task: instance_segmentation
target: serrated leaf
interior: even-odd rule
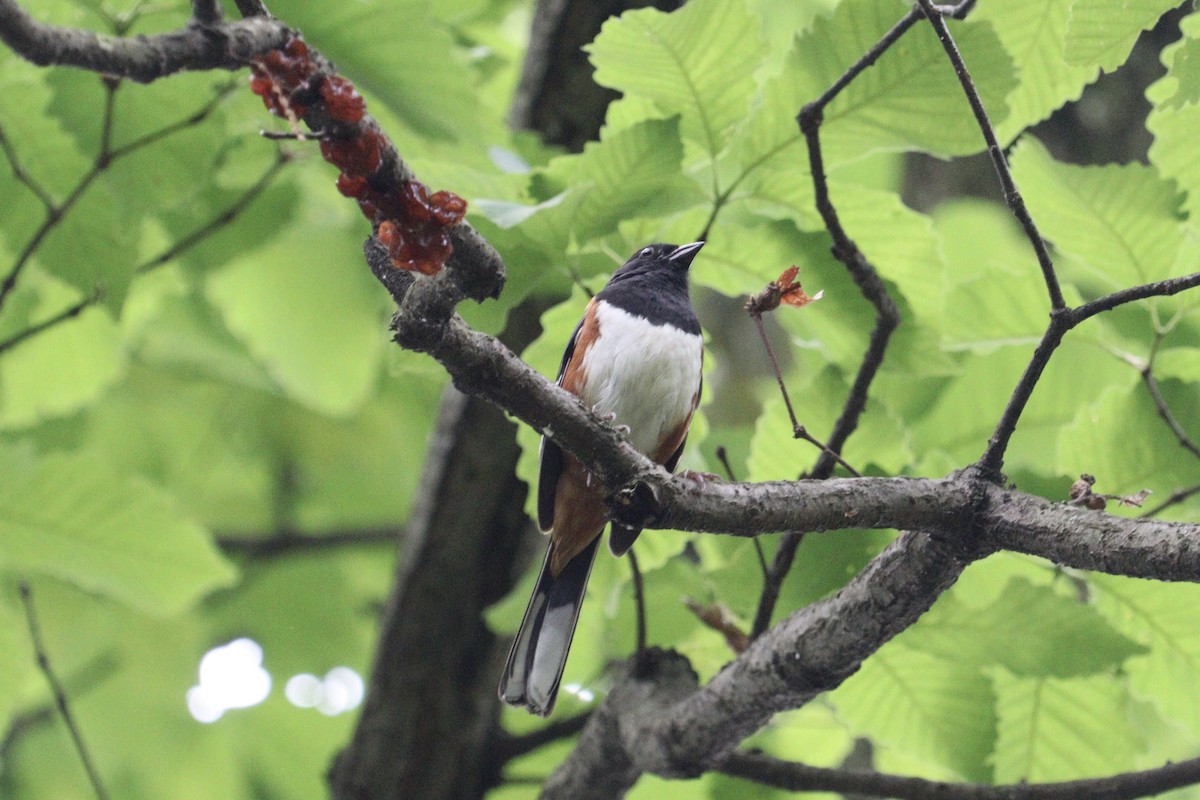
[[[1195,63],[1200,57],[1190,58],[1200,43],[1200,15],[1190,14],[1180,22],[1185,39],[1164,49],[1161,57],[1168,70],[1167,75],[1150,86],[1146,93],[1153,106],[1145,124],[1154,136],[1149,153],[1150,161],[1165,175],[1170,176],[1189,193],[1185,205],[1193,224],[1200,213],[1200,151],[1195,146],[1195,131],[1200,128],[1200,102],[1180,102],[1184,98],[1200,94],[1200,80]]]
[[[290,235],[255,253],[232,261],[208,276],[205,293],[233,334],[240,339],[287,395],[321,413],[344,416],[361,406],[378,377],[378,368],[384,345],[382,299],[369,276],[352,262],[359,245],[348,232],[326,226],[292,230]]]
[[[683,179],[679,172],[683,149],[678,133],[678,119],[649,120],[624,129],[614,134],[602,133],[600,142],[587,144],[582,154],[563,156],[552,161],[539,180],[546,186],[553,186],[555,194],[570,187],[579,192],[578,203],[561,203],[551,207],[539,206],[546,217],[561,216],[566,218],[562,224],[576,241],[587,241],[614,231],[620,222],[630,217],[665,214],[686,197],[693,185]]]
[[[1173,183],[1161,179],[1154,168],[1138,164],[1091,166],[1076,166],[1054,161],[1042,145],[1027,137],[1015,148],[1011,160],[1014,176],[1043,235],[1061,250],[1080,262],[1104,287],[1115,289],[1169,277],[1181,268],[1175,261],[1184,239],[1180,216],[1180,197]]]
[[[1074,0],[1011,0],[1003,3],[986,3],[978,7],[972,16],[975,20],[989,22],[1009,53],[1021,80],[1008,97],[1009,115],[997,126],[997,136],[1002,143],[1010,141],[1025,128],[1044,119],[1066,102],[1078,99],[1085,86],[1097,77],[1099,68],[1092,64],[1070,65],[1064,62],[1063,51],[1069,13]]]
[[[1055,592],[1047,586],[1035,586],[1022,577],[1009,581],[1003,593],[991,604],[982,608],[967,606],[950,594],[944,595],[916,626],[902,635],[906,646],[971,666],[1001,665],[1014,675],[1066,677],[1112,671],[1128,658],[1145,652],[1145,648],[1116,631],[1092,608]]]
[[[1064,55],[1068,65],[1097,65],[1106,71],[1111,71],[1124,62],[1141,32],[1153,26],[1160,16],[1180,4],[1172,0],[1073,0],[1067,28]]]
[[[653,9],[638,9],[606,22],[597,38],[587,49],[595,68],[595,81],[628,94],[643,96],[654,101],[665,113],[680,113],[683,136],[697,143],[711,159],[716,157],[728,141],[732,129],[745,115],[754,90],[753,72],[762,58],[758,24],[740,0],[696,0],[669,14]]]
[[[1169,377],[1188,382],[1200,383],[1200,348],[1192,347],[1179,347],[1160,350],[1154,360],[1154,374],[1159,378]]]
[[[924,321],[938,326],[944,346],[949,349],[988,352],[1001,347],[1031,347],[1039,341],[1045,328],[1049,299],[1032,247],[1006,209],[997,204],[974,200],[957,200],[940,204],[934,212],[935,231],[940,240],[945,267],[946,290],[944,312],[940,317],[926,317]]]
[[[1108,675],[1064,679],[1016,677],[1001,669],[994,674],[998,718],[996,750],[992,758],[996,783],[1043,782],[1109,775],[1131,770],[1141,745],[1126,713],[1127,695],[1124,687]]]
[[[937,451],[944,453],[952,464],[970,463],[982,453],[1009,396],[1027,365],[1032,348],[1011,347],[977,355],[964,361],[962,374],[938,392],[927,415],[910,428],[911,446],[915,452],[929,457]],[[1068,338],[1060,347],[1041,379],[1005,456],[1008,469],[1026,468],[1041,472],[1047,469],[1046,442],[1073,420],[1080,406],[1110,385],[1133,386],[1137,375],[1126,366],[1091,345]]]
[[[38,459],[4,448],[0,453],[0,524],[6,533],[0,540],[0,562],[7,570],[51,575],[88,590],[106,594],[147,613],[166,616],[184,609],[206,592],[232,582],[235,572],[217,552],[205,530],[182,514],[170,498],[143,480],[116,475],[104,461],[89,455],[53,455]]]
[[[875,743],[898,750],[922,761],[946,767],[968,780],[987,780],[989,772],[983,763],[994,742],[993,693],[988,681],[975,667],[967,667],[893,644],[880,650],[828,697],[855,734],[870,737]]]
[[[1200,602],[1200,587],[1192,584],[1164,584],[1152,581],[1093,574],[1088,580],[1097,588],[1097,608],[1120,630],[1130,637],[1149,646],[1149,653],[1130,660],[1126,666],[1131,687],[1139,696],[1149,699],[1164,717],[1182,724],[1194,736],[1200,736],[1200,696],[1193,689],[1200,681],[1200,628],[1195,623],[1194,610]]]
[[[859,75],[825,110],[821,136],[829,165],[859,158],[874,150],[925,150],[939,156],[964,155],[982,150],[985,146],[958,79],[930,25],[918,24],[880,58],[877,64]],[[900,19],[901,5],[871,0],[849,0],[840,4],[831,19],[818,19],[810,32],[796,41],[795,57],[784,67],[784,80],[798,83],[791,93],[814,100]],[[989,23],[951,23],[951,30],[994,125],[1008,116],[1005,98],[1016,86],[1012,61]]]

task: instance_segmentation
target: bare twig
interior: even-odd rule
[[[825,109],[856,77],[873,64],[920,19],[920,14],[914,7],[819,97],[802,108],[796,120],[806,141],[817,209],[833,241],[832,253],[846,268],[862,294],[875,308],[876,316],[868,346],[835,426],[810,474],[814,479],[831,476],[840,451],[857,426],[859,418],[865,409],[870,387],[882,363],[891,335],[900,322],[899,310],[876,271],[844,229],[830,197],[820,140],[820,127]],[[790,569],[803,538],[803,532],[793,531],[784,535],[776,551],[775,558],[764,585],[750,635],[753,640],[769,626],[782,583]]]
[[[304,553],[386,543],[395,545],[400,535],[394,527],[346,531],[337,531],[322,535],[303,534],[293,531],[285,530],[266,537],[256,538],[228,535],[216,536],[216,544],[224,553],[252,558],[270,558],[298,553]]]
[[[579,733],[590,719],[592,712],[589,710],[576,715],[551,722],[529,733],[517,736],[505,734],[498,740],[495,746],[500,760],[506,762],[539,749],[544,746]]]
[[[1053,310],[1064,309],[1066,305],[1048,249],[1026,208],[1023,198],[1016,185],[981,98],[944,20],[942,10],[933,4],[931,0],[918,0],[918,4],[931,24],[956,73],[985,141],[1003,190],[1006,202],[1021,225],[1034,250],[1041,268]],[[967,3],[961,4],[968,11]],[[953,12],[958,13],[959,9],[954,7]]]
[[[74,318],[87,308],[99,301],[102,296],[102,292],[94,292],[93,294],[47,319],[35,324],[5,340],[0,340],[0,354],[41,333],[66,321]]]
[[[1026,369],[1017,384],[978,464],[983,473],[992,480],[999,480],[1004,455],[1019,420],[1047,364],[1068,331],[1094,316],[1122,305],[1155,296],[1169,296],[1200,286],[1200,272],[1132,287],[1118,291],[1071,309],[1064,309],[1052,312],[1050,322]]]
[[[138,266],[135,271],[139,274],[146,273],[166,264],[219,231],[237,219],[274,180],[285,165],[292,161],[292,156],[282,149],[277,152],[277,158],[255,183],[249,187],[228,207],[195,231],[181,238],[161,253]]]
[[[1192,497],[1200,494],[1200,483],[1191,487],[1176,490],[1161,503],[1155,507],[1144,512],[1141,516],[1145,518],[1153,517],[1170,507],[1180,504]]]
[[[723,445],[716,448],[715,454],[722,465],[727,477],[730,482],[735,482],[737,479],[729,460],[726,449]],[[753,541],[756,554],[764,580],[769,576],[769,569],[767,565],[763,548],[760,540],[756,537]]]
[[[635,653],[640,654],[645,651],[647,642],[647,628],[645,594],[643,578],[634,549],[631,548],[628,553],[633,585],[636,617],[636,642]]]
[[[1179,442],[1181,446],[1193,455],[1200,459],[1200,448],[1184,429],[1167,404],[1156,378],[1153,373],[1153,362],[1149,362],[1140,372],[1142,379],[1146,386],[1160,416],[1168,426]]]
[[[34,190],[46,208],[46,217],[17,257],[9,273],[0,285],[0,311],[14,288],[21,274],[45,239],[63,220],[98,177],[118,160],[126,157],[166,137],[199,124],[206,120],[237,83],[233,81],[221,87],[209,101],[192,115],[151,132],[117,148],[111,146],[114,118],[115,96],[121,82],[114,80],[104,80],[106,95],[101,123],[100,144],[91,166],[61,202],[56,202],[44,191]],[[19,170],[19,161],[6,139],[0,139],[15,173]],[[2,13],[5,0],[0,0],[0,13]]]
[[[218,0],[191,0],[193,21],[201,25],[214,25],[220,22],[222,18],[222,11]]]
[[[1200,782],[1200,759],[1193,759],[1152,769],[1099,778],[1051,783],[1026,783],[1006,785],[957,784],[898,775],[816,767],[777,759],[760,753],[740,752],[731,756],[717,771],[792,792],[828,792],[912,800],[1131,800],[1154,795]]]
[[[96,769],[80,730],[72,714],[64,688],[52,668],[44,643],[35,609],[31,590],[27,583],[22,582],[18,586],[25,612],[27,625],[38,665],[51,689],[55,703],[72,739],[74,746],[98,800],[106,800],[109,796]]]

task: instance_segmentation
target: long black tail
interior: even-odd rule
[[[533,713],[542,716],[548,716],[553,709],[600,537],[596,537],[588,547],[569,561],[556,580],[549,572],[549,547],[523,621],[514,642],[498,688],[500,699],[512,705],[523,706]]]

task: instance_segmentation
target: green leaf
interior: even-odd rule
[[[947,286],[942,317],[926,317],[924,321],[937,326],[946,349],[990,352],[1002,347],[1032,347],[1039,341],[1046,325],[1049,299],[1033,249],[1007,210],[998,204],[976,200],[952,200],[938,206],[934,213],[935,231],[941,242]]]
[[[1190,14],[1179,23],[1185,39],[1163,49],[1162,59],[1168,70],[1167,75],[1149,87],[1146,94],[1153,106],[1145,124],[1154,136],[1149,153],[1150,161],[1165,175],[1169,175],[1189,193],[1185,205],[1193,225],[1200,214],[1200,159],[1196,158],[1195,132],[1200,126],[1200,103],[1186,100],[1200,94],[1200,79],[1196,65],[1200,58],[1197,48],[1200,43],[1200,15]]]
[[[207,591],[233,582],[234,570],[218,555],[204,529],[181,514],[170,498],[143,480],[116,475],[107,463],[90,455],[52,455],[38,459],[10,449],[0,449],[0,519],[6,535],[0,540],[0,561],[7,569],[55,576],[89,590],[107,594],[149,614],[170,615],[186,608]]]
[[[1149,646],[1148,654],[1130,660],[1126,667],[1131,687],[1137,695],[1150,700],[1164,717],[1182,724],[1194,736],[1200,736],[1200,697],[1193,689],[1200,681],[1200,629],[1195,623],[1194,610],[1200,602],[1200,587],[1192,584],[1164,584],[1152,581],[1092,574],[1088,581],[1097,588],[1097,608],[1120,630],[1130,637]]]
[[[121,377],[125,367],[120,333],[106,309],[91,306],[73,319],[68,319],[29,338],[0,354],[0,429],[28,427],[44,420],[72,413],[93,403]],[[0,324],[0,340],[7,339],[40,322],[51,318],[80,301],[83,297],[78,291],[36,271],[26,271],[12,296],[13,302],[18,304],[24,297],[29,303],[29,315],[24,319],[13,319],[16,325],[9,325],[9,308]]]
[[[1068,65],[1097,65],[1106,71],[1111,71],[1124,62],[1141,32],[1152,27],[1161,15],[1180,4],[1171,0],[1073,0],[1065,41],[1065,59]]]
[[[1127,698],[1125,688],[1109,674],[1065,679],[1017,677],[1000,668],[994,675],[998,717],[996,749],[993,758],[996,783],[1043,782],[1102,776],[1131,770],[1141,746],[1126,712]]]
[[[578,203],[566,203],[547,209],[544,203],[537,208],[550,215],[560,214],[566,217],[563,226],[575,241],[583,242],[615,231],[619,223],[628,218],[648,215],[659,216],[690,200],[688,194],[694,194],[694,184],[681,177],[679,170],[684,148],[679,138],[677,118],[666,120],[649,120],[612,134],[602,132],[600,143],[589,143],[582,154],[563,156],[553,160],[539,179],[543,187],[554,187],[550,190],[558,196],[570,186],[574,192],[583,189]]]
[[[821,134],[826,161],[831,165],[860,158],[871,151],[920,149],[944,157],[979,152],[985,146],[958,79],[930,25],[918,24],[878,60],[877,64],[860,74],[826,109]],[[794,58],[785,66],[782,80],[798,82],[790,93],[814,101],[899,20],[902,5],[871,0],[846,0],[829,19],[818,19],[809,33],[796,41]],[[993,123],[1001,122],[1008,114],[1005,98],[1016,86],[1012,61],[989,23],[952,23],[951,30]]]
[[[931,764],[947,767],[967,780],[987,781],[990,772],[982,765],[993,744],[995,722],[992,691],[988,681],[977,669],[915,651],[894,643],[880,650],[828,697],[855,735],[868,736],[875,742]]]
[[[406,124],[424,136],[494,142],[501,135],[502,127],[494,116],[482,112],[465,50],[456,45],[451,30],[430,15],[428,0],[367,0],[324,8],[301,0],[281,0],[271,12],[303,32],[309,42],[338,64],[344,74],[381,101]]]
[[[1174,82],[1175,92],[1164,102],[1167,107],[1177,109],[1200,102],[1200,19],[1193,14],[1184,17],[1180,22],[1183,38],[1163,49],[1162,59],[1168,68],[1168,79]]]
[[[1081,262],[1090,275],[1110,290],[1170,277],[1182,267],[1174,262],[1183,242],[1183,229],[1180,223],[1180,197],[1174,184],[1159,177],[1154,168],[1136,164],[1081,167],[1054,161],[1040,143],[1026,137],[1015,149],[1011,159],[1014,176],[1043,235],[1062,251]]]
[[[937,392],[927,415],[910,428],[911,446],[915,453],[931,458],[940,450],[950,464],[959,465],[973,461],[983,452],[1010,394],[1026,367],[1033,347],[1004,347],[966,360],[961,375]],[[1044,373],[1026,410],[1006,456],[1006,466],[1011,470],[1023,468],[1044,472],[1047,468],[1046,443],[1075,418],[1078,407],[1111,385],[1130,387],[1136,382],[1136,373],[1092,345],[1067,337]],[[923,472],[919,461],[912,469]]]
[[[1086,85],[1094,81],[1098,74],[1098,67],[1092,64],[1070,65],[1064,62],[1063,51],[1069,14],[1073,0],[1011,0],[1003,3],[985,3],[978,7],[972,16],[972,20],[989,22],[1007,50],[1020,77],[1020,82],[1007,98],[1010,114],[997,126],[997,136],[1002,143],[1011,141],[1026,127],[1042,120],[1066,102],[1078,99]]]
[[[587,49],[595,68],[595,81],[628,94],[651,98],[666,114],[681,113],[682,136],[696,143],[712,159],[726,146],[733,127],[744,117],[755,88],[753,74],[762,57],[758,25],[741,0],[696,0],[669,14],[651,8],[629,11],[605,23],[596,39]]]
[[[1160,350],[1154,360],[1154,374],[1160,379],[1167,377],[1175,378],[1179,380],[1194,383],[1200,383],[1200,348],[1192,347],[1179,347]]]
[[[1093,609],[1044,586],[1035,586],[1022,577],[1008,582],[1002,595],[984,608],[968,606],[951,594],[943,595],[918,624],[902,636],[906,646],[970,666],[1001,665],[1014,675],[1066,677],[1111,671],[1128,658],[1145,652],[1145,648],[1116,631]]]
[[[353,256],[328,258],[336,254],[357,253],[361,234],[329,225],[291,230],[290,235],[251,255],[235,259],[208,277],[206,295],[221,314],[230,331],[240,339],[287,395],[321,413],[344,416],[360,407],[376,382],[384,343],[383,294]]]

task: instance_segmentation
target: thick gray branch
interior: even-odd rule
[[[108,36],[85,30],[50,26],[36,21],[13,0],[0,0],[0,38],[19,55],[40,66],[69,66],[146,83],[184,70],[241,69],[253,57],[282,46],[292,31],[276,20],[259,17],[224,24],[195,25],[165,34],[127,38]]]
[[[590,751],[612,749],[618,733],[625,746],[626,773],[649,772],[672,777],[693,777],[723,762],[746,736],[764,725],[777,712],[801,706],[820,693],[837,687],[883,644],[916,621],[979,553],[972,541],[968,520],[952,534],[908,533],[897,539],[836,595],[798,611],[760,636],[749,648],[708,683],[667,708],[652,702],[626,704],[619,684],[594,715],[580,743],[609,736],[592,747],[578,747],[560,767],[542,795],[547,798],[610,798],[615,795],[587,791],[587,787],[602,780],[603,765],[593,764]],[[660,683],[667,698],[683,694],[678,676],[682,668],[668,661],[669,666],[640,681]],[[645,697],[658,696],[654,689],[646,689]],[[558,786],[569,787],[569,792],[557,791]]]

